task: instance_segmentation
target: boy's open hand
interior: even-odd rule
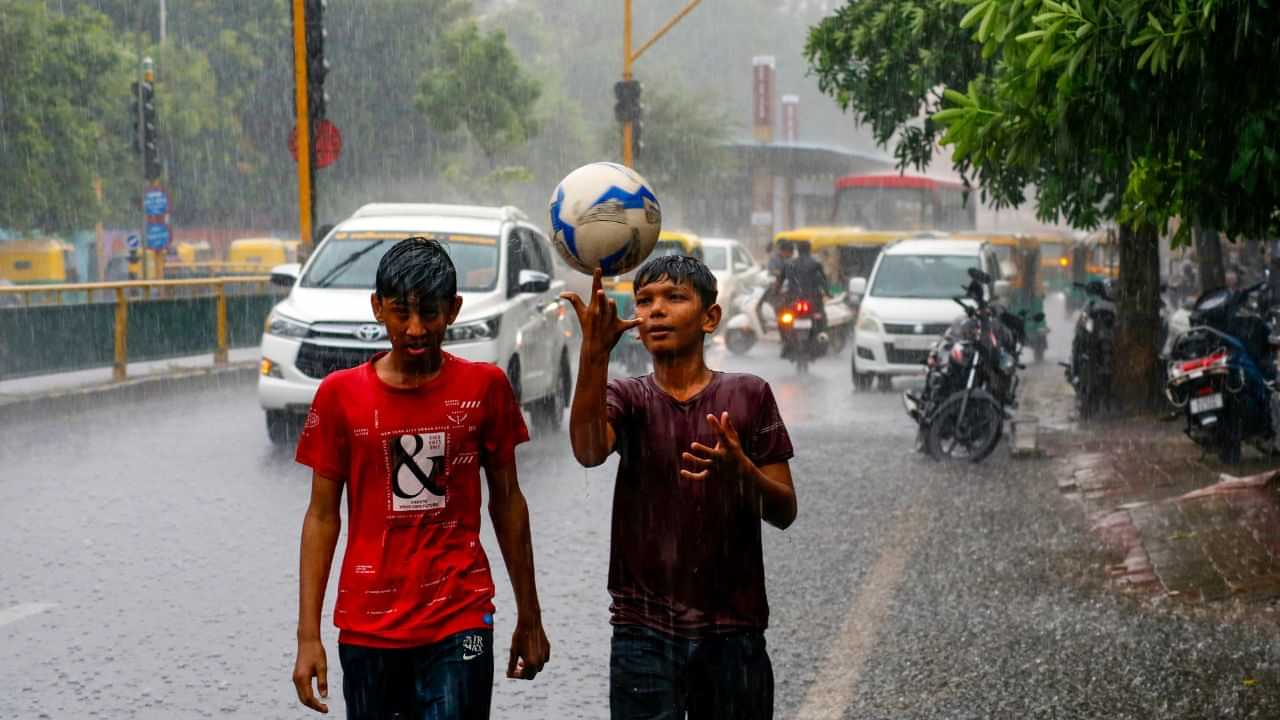
[[[518,620],[512,639],[507,674],[507,678],[532,680],[541,670],[550,657],[550,643],[540,622],[527,625]]]
[[[582,341],[583,351],[590,357],[596,358],[607,357],[619,340],[623,333],[642,324],[639,319],[621,320],[618,316],[616,303],[606,295],[602,285],[602,271],[598,268],[594,271],[590,305],[584,304],[583,300],[575,293],[569,292],[562,293],[560,297],[572,305],[578,317],[583,336]]]
[[[740,474],[749,462],[742,448],[739,435],[732,423],[726,410],[718,419],[715,415],[707,415],[708,422],[717,433],[718,439],[716,446],[711,448],[696,442],[691,444],[691,450],[683,453],[682,460],[697,470],[681,469],[681,477],[690,480],[705,480],[713,468],[718,475],[731,477]]]

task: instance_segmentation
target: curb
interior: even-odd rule
[[[258,362],[251,361],[230,364],[223,367],[213,367],[155,373],[117,383],[108,383],[38,394],[0,401],[0,425],[26,420],[34,415],[45,416],[70,415],[84,410],[92,403],[115,402],[139,402],[160,395],[251,382],[258,376]]]

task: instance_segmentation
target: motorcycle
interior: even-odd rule
[[[1221,288],[1207,292],[1196,301],[1191,313],[1192,328],[1176,339],[1171,350],[1165,393],[1171,403],[1184,411],[1186,435],[1204,448],[1216,450],[1220,461],[1226,464],[1240,463],[1242,443],[1249,440],[1268,453],[1275,449],[1275,430],[1280,411],[1275,382],[1275,349],[1280,346],[1280,335],[1249,305],[1251,296],[1266,286],[1265,282],[1240,290]]]
[[[772,336],[778,332],[777,312],[766,300],[770,283],[767,277],[738,293],[730,302],[731,315],[725,326],[724,339],[727,349],[735,355],[745,355],[761,340]],[[826,302],[826,324],[830,352],[837,355],[842,352],[852,331],[854,315],[845,302],[846,296],[842,294]]]
[[[824,314],[808,300],[798,299],[787,306],[778,317],[778,325],[783,345],[783,356],[795,363],[798,374],[806,374],[811,363],[826,354],[829,344],[829,338],[826,330]]]
[[[1116,307],[1107,283],[1098,279],[1086,283],[1072,283],[1077,288],[1083,290],[1086,300],[1076,322],[1073,338],[1070,362],[1062,364],[1068,381],[1075,391],[1079,419],[1086,420],[1096,415],[1103,406],[1110,404],[1116,318]]]
[[[981,462],[994,450],[1003,434],[1003,423],[1009,407],[1017,407],[1019,357],[1026,341],[1026,316],[1010,313],[1006,307],[987,302],[986,289],[990,284],[990,277],[977,269],[969,269],[971,283],[965,287],[965,294],[954,299],[965,313],[934,346],[926,360],[928,370],[923,391],[919,394],[909,391],[903,395],[906,411],[919,425],[918,442],[933,458]],[[1037,314],[1037,323],[1044,315]]]

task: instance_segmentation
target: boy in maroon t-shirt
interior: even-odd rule
[[[667,256],[648,260],[635,277],[636,319],[619,320],[615,305],[601,290],[601,272],[595,273],[590,306],[570,292],[563,296],[574,305],[583,330],[580,368],[571,416],[571,438],[575,457],[585,466],[598,466],[615,450],[621,455],[614,494],[609,582],[613,633],[610,675],[610,703],[612,719],[672,718],[748,720],[773,717],[773,673],[763,639],[768,620],[761,545],[761,519],[783,530],[794,521],[798,509],[788,462],[794,453],[769,385],[755,375],[714,372],[704,364],[704,340],[721,322],[714,277],[702,262],[689,257]],[[609,354],[623,332],[636,327],[654,362],[652,375],[607,382]]]
[[[318,389],[298,445],[297,461],[314,469],[311,498],[302,529],[298,649],[293,678],[300,702],[323,713],[329,710],[318,698],[327,698],[327,661],[320,635],[321,609],[341,522],[339,508],[343,487],[347,488],[349,528],[335,611],[347,718],[434,717],[488,719],[493,681],[493,583],[480,539],[480,467],[489,485],[489,514],[512,581],[518,611],[506,676],[531,680],[550,657],[535,586],[528,508],[518,484],[514,448],[529,437],[509,382],[500,369],[443,353],[444,334],[461,309],[453,263],[438,242],[417,236],[397,243],[380,259],[372,302],[375,318],[385,325],[393,349],[360,366],[328,375]]]

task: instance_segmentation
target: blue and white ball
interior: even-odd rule
[[[605,276],[621,275],[638,266],[649,256],[656,244],[661,228],[661,209],[657,198],[643,177],[630,168],[612,162],[597,162],[580,167],[564,177],[550,198],[550,213],[553,245],[566,263],[580,272],[591,274],[599,267]]]

